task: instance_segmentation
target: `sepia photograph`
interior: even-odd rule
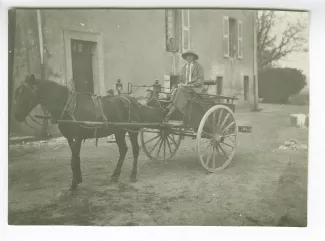
[[[308,227],[307,211],[309,131],[309,11],[293,10],[210,8],[193,8],[184,6],[174,8],[12,8],[8,10],[8,193],[8,225],[19,226],[219,226],[296,227]]]

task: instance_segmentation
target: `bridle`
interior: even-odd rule
[[[33,96],[36,96],[35,100],[29,102],[27,107],[29,111],[31,109],[32,109],[34,104],[39,101],[41,100],[41,96],[38,93],[38,91],[36,87],[34,87],[27,83],[23,83],[21,87],[25,88],[33,94]],[[31,114],[29,114],[25,117],[29,116],[32,121],[41,126],[45,127],[47,127],[33,118]],[[32,129],[36,129],[35,128],[29,125],[26,118],[25,119],[25,124]]]

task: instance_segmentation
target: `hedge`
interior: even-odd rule
[[[287,103],[290,96],[298,93],[303,89],[306,84],[306,76],[301,72],[303,71],[293,68],[270,68],[259,71],[258,76],[258,88],[259,98],[262,98],[264,103]]]

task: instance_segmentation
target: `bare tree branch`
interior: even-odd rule
[[[277,34],[273,33],[277,30],[276,20],[281,20],[281,22],[285,21],[285,16],[281,17],[276,16],[275,11],[262,11],[258,13],[257,25],[258,29],[257,38],[257,47],[259,62],[259,68],[265,68],[271,66],[276,62],[285,57],[289,54],[293,52],[304,52],[309,50],[305,45],[307,42],[306,36],[303,35],[303,34],[307,27],[306,23],[303,23],[301,18],[294,22],[288,22],[285,27],[281,34]]]

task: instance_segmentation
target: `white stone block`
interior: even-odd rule
[[[300,128],[305,127],[306,117],[306,115],[304,114],[291,114],[290,117],[290,121],[291,125],[295,126]]]

